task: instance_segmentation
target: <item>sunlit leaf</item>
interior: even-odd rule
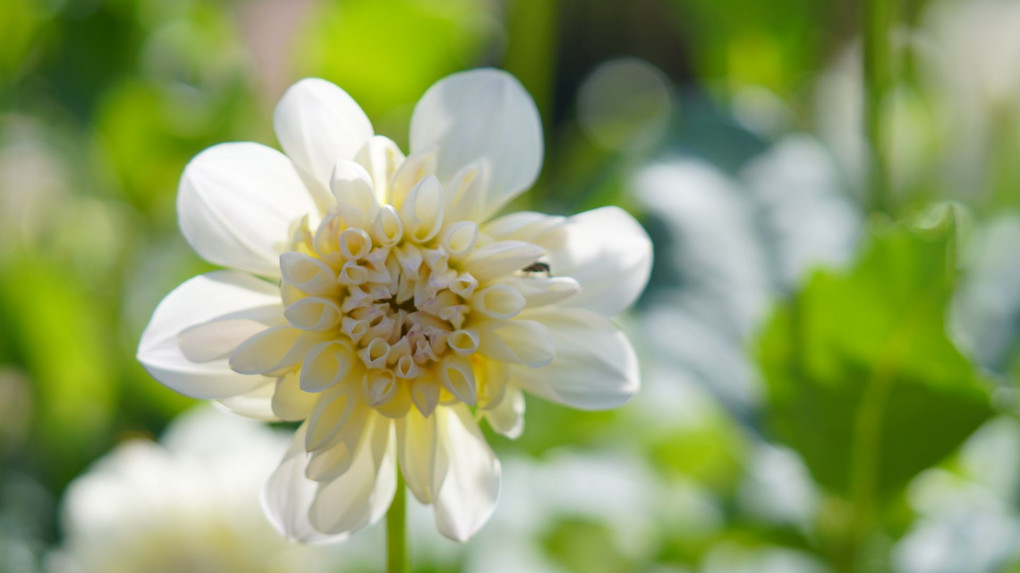
[[[953,289],[955,236],[953,220],[949,217],[934,228],[920,231],[902,225],[880,230],[855,267],[846,273],[818,272],[795,298],[778,308],[760,340],[758,358],[767,386],[767,408],[770,425],[778,438],[799,452],[816,479],[829,490],[856,499],[895,492],[917,473],[947,457],[975,429],[991,415],[988,392],[974,365],[954,345],[945,331],[945,309]]]

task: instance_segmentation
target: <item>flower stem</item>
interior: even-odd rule
[[[406,526],[406,488],[401,474],[398,469],[396,489],[393,500],[386,516],[386,536],[387,558],[386,573],[406,573],[410,572],[409,565]]]
[[[889,212],[892,207],[891,186],[887,145],[889,142],[888,123],[884,121],[883,114],[888,95],[894,84],[894,73],[890,34],[896,12],[897,1],[893,0],[865,0],[862,26],[863,46],[864,119],[869,159],[869,172],[870,210],[877,212]]]

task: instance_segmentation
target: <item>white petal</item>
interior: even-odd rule
[[[438,150],[437,173],[444,182],[450,180],[464,167],[472,163],[480,163],[488,184],[484,187],[485,197],[472,219],[482,221],[534,182],[541,168],[543,149],[541,122],[537,109],[531,97],[516,79],[501,70],[479,69],[448,76],[430,87],[416,106],[411,121],[410,143],[412,152],[433,146]]]
[[[185,329],[179,336],[179,343],[182,353],[188,360],[198,363],[208,362],[226,358],[242,342],[248,338],[266,329],[266,325],[256,320],[244,318],[229,318],[199,324]]]
[[[397,420],[396,424],[399,466],[408,488],[422,504],[431,504],[442,482],[435,481],[438,476],[441,480],[446,475],[446,460],[444,452],[437,447],[437,415],[424,416],[416,409],[410,409],[407,415]],[[439,472],[436,468],[438,463],[441,467]]]
[[[320,392],[344,380],[351,372],[355,365],[356,357],[350,343],[339,340],[327,340],[309,349],[303,360],[299,378],[300,382],[300,387],[304,392],[313,393]]]
[[[606,316],[613,316],[631,305],[643,291],[649,277],[652,263],[652,245],[647,233],[633,217],[618,207],[605,207],[582,213],[567,219],[562,226],[534,239],[535,243],[546,248],[549,253],[551,271],[554,276],[569,276],[581,284],[581,292],[565,301],[564,304],[584,308]]]
[[[329,182],[334,166],[338,160],[351,160],[373,134],[372,124],[360,107],[345,91],[328,81],[316,78],[308,78],[298,82],[289,88],[277,106],[274,115],[274,128],[281,145],[286,153],[306,177],[320,207],[328,206],[331,200]]]
[[[465,541],[481,528],[492,514],[499,496],[500,482],[500,464],[465,406],[461,405],[455,407],[439,408],[436,412],[438,426],[439,444],[448,459],[448,471],[434,503],[437,528],[445,536],[457,541]]]
[[[507,240],[532,241],[546,232],[559,226],[564,222],[565,218],[561,216],[555,216],[529,211],[518,211],[495,219],[484,224],[481,229],[483,233],[498,241]]]
[[[501,278],[497,284],[501,284],[510,286],[517,290],[524,299],[526,308],[538,307],[558,303],[580,292],[581,288],[577,281],[569,277],[549,277],[537,275],[533,276],[512,276]]]
[[[318,489],[318,483],[305,477],[305,467],[308,457],[304,450],[305,434],[305,427],[303,424],[296,432],[289,448],[285,454],[280,465],[269,478],[261,498],[262,506],[267,517],[276,530],[287,538],[307,543],[325,543],[339,541],[347,537],[347,534],[329,535],[317,531],[311,524],[308,517],[309,509]]]
[[[284,373],[301,362],[312,347],[328,338],[329,333],[303,331],[287,325],[269,328],[245,340],[228,358],[229,365],[234,371],[245,374],[263,374],[275,376]]]
[[[503,435],[508,438],[515,439],[521,435],[524,425],[525,400],[523,393],[519,388],[513,387],[506,390],[505,394],[497,405],[490,409],[483,410],[482,412],[493,431]]]
[[[276,384],[271,404],[273,410],[276,416],[284,420],[293,421],[303,420],[309,416],[316,402],[318,395],[314,393],[304,391],[300,388],[298,372],[292,372],[283,377],[278,378]]]
[[[333,328],[339,324],[341,319],[341,312],[339,306],[331,299],[311,296],[300,299],[286,308],[284,312],[285,316],[292,325],[298,328],[313,331],[321,331]]]
[[[378,204],[386,204],[389,200],[389,184],[398,168],[406,159],[398,145],[388,138],[379,135],[371,137],[356,155],[354,160],[364,167],[372,177]]]
[[[470,300],[471,309],[491,318],[502,319],[509,319],[518,314],[525,306],[527,302],[523,294],[513,286],[505,284],[494,284],[474,293]]]
[[[459,400],[471,406],[476,404],[476,383],[472,361],[468,356],[447,355],[438,367],[439,373],[439,379],[443,387]]]
[[[263,321],[268,314],[278,314],[282,311],[277,287],[247,274],[231,271],[217,271],[190,279],[166,296],[156,309],[140,340],[137,357],[149,373],[162,383],[183,394],[202,399],[220,399],[245,393],[267,382],[266,377],[242,375],[232,371],[224,358],[203,362],[191,361],[182,353],[180,335],[189,328],[215,320],[249,317]]]
[[[545,326],[539,322],[530,320],[513,320],[501,321],[494,320],[484,322],[478,326],[480,338],[479,353],[489,358],[503,362],[523,364],[535,368],[547,365],[555,356],[555,344]]]
[[[225,143],[206,149],[189,162],[182,175],[177,198],[177,214],[182,234],[197,253],[211,263],[272,277],[279,277],[278,255],[289,241],[291,224],[307,214],[316,212],[316,207],[298,173],[286,156],[271,148],[253,143]]]
[[[543,248],[530,243],[518,241],[496,241],[475,249],[462,261],[462,269],[471,274],[480,281],[489,280],[510,274],[529,266],[545,254]]]
[[[243,394],[221,399],[214,403],[231,413],[246,417],[266,421],[279,421],[280,419],[273,410],[272,403],[276,384],[270,378],[267,383],[257,387]]]
[[[317,530],[333,534],[349,533],[372,524],[383,516],[391,503],[396,487],[396,459],[392,427],[392,423],[382,416],[374,415],[369,423],[373,426],[365,431],[355,453],[350,468],[336,479],[321,487],[310,508],[309,519]]]
[[[353,161],[343,160],[337,162],[331,175],[330,184],[331,191],[335,197],[339,211],[347,222],[358,227],[367,227],[374,219],[378,206],[372,178],[363,166]]]
[[[436,152],[435,148],[429,147],[410,154],[400,165],[391,178],[389,186],[389,191],[386,199],[389,204],[398,209],[402,207],[403,203],[410,191],[426,177],[435,174]]]
[[[402,203],[399,211],[403,225],[405,235],[415,243],[424,243],[436,236],[442,226],[443,218],[443,191],[442,186],[438,179],[433,176],[427,176],[414,186]]]
[[[337,388],[321,394],[309,416],[306,446],[306,450],[314,451],[330,447],[338,440],[347,443],[350,450],[354,450],[370,410],[343,388]]]
[[[637,359],[633,349],[623,333],[608,319],[585,309],[545,307],[526,311],[520,316],[542,323],[547,329],[555,345],[555,358],[546,366],[534,370],[511,364],[511,382],[529,392],[552,401],[585,410],[599,410],[617,407],[625,403],[638,390],[640,383]]]

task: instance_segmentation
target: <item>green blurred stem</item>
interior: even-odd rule
[[[551,124],[551,115],[553,100],[553,83],[555,76],[557,19],[559,7],[558,0],[513,0],[507,6],[507,23],[508,39],[504,60],[504,67],[518,78],[533,97],[543,119],[543,125],[548,129]]]
[[[386,568],[386,573],[409,573],[409,559],[407,543],[406,520],[406,488],[401,474],[398,469],[396,489],[393,500],[386,516],[387,563]]]
[[[865,0],[863,20],[864,123],[869,159],[869,193],[870,210],[874,212],[889,212],[892,206],[891,187],[887,145],[890,140],[887,123],[883,121],[883,107],[888,95],[894,84],[892,52],[890,42],[890,35],[896,11],[896,0]]]
[[[893,52],[891,48],[890,37],[897,6],[896,0],[865,0],[862,26],[863,44],[864,125],[869,155],[869,207],[871,211],[889,213],[893,205],[887,145],[890,140],[887,123],[883,121],[885,103],[894,83]],[[852,522],[847,541],[845,557],[840,564],[843,571],[865,571],[865,547],[876,522],[876,505],[878,468],[884,410],[892,384],[891,372],[883,360],[876,369],[867,384],[855,421],[851,481]],[[903,336],[890,341],[889,356],[896,356]],[[899,331],[910,330],[914,321],[908,320]]]

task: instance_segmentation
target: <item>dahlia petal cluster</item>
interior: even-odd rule
[[[156,379],[185,395],[214,400],[239,414],[301,423],[283,460],[267,484],[262,503],[272,523],[286,536],[311,543],[340,539],[378,520],[387,511],[397,486],[397,470],[417,500],[434,507],[437,529],[451,539],[466,540],[490,518],[499,494],[500,464],[478,427],[483,418],[493,431],[514,438],[523,431],[524,392],[578,409],[619,407],[639,388],[635,351],[610,318],[630,305],[645,287],[651,267],[651,243],[640,225],[624,211],[611,206],[564,218],[526,211],[495,217],[500,208],[534,183],[543,158],[542,129],[534,102],[514,77],[497,70],[481,69],[451,75],[429,88],[413,110],[408,156],[392,140],[375,134],[368,118],[347,92],[322,79],[302,79],[285,93],[274,114],[274,127],[284,153],[256,143],[224,143],[203,151],[184,168],[177,200],[179,224],[186,241],[206,260],[230,269],[200,275],[179,286],[159,304],[139,343],[138,358]]]

